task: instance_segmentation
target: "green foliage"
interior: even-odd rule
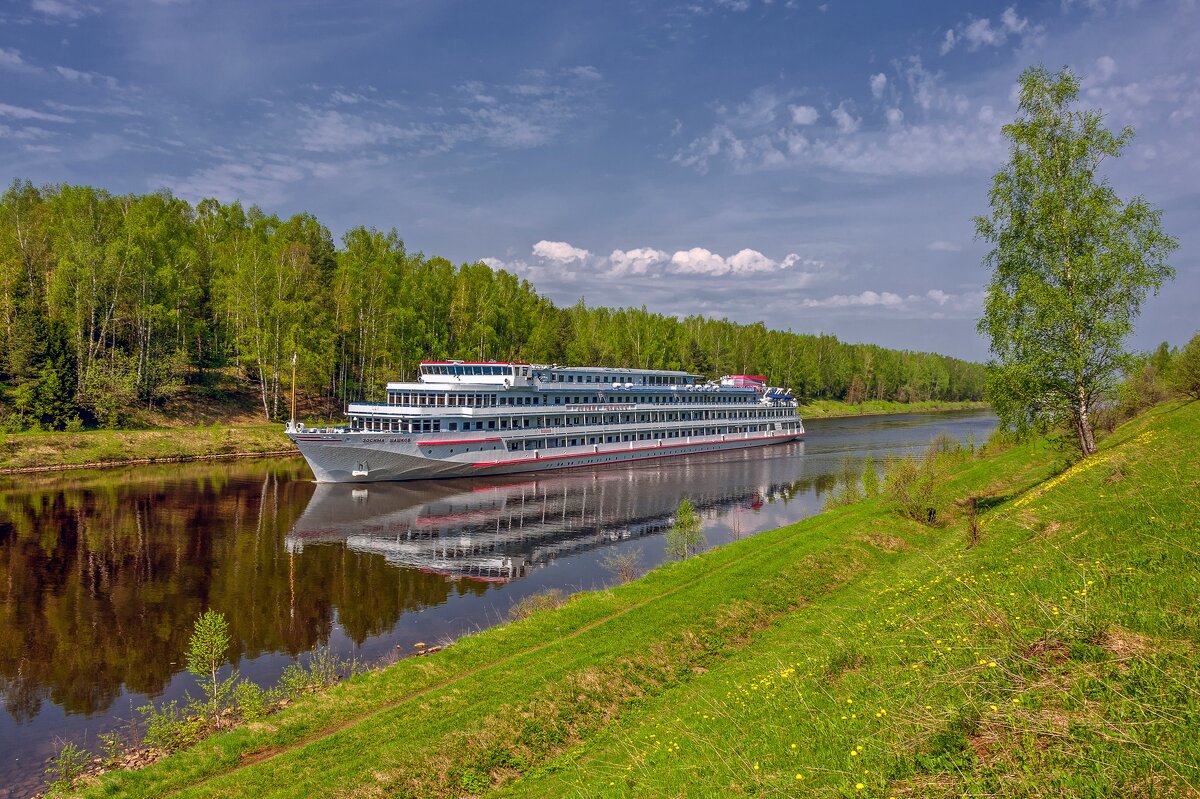
[[[890,460],[885,471],[884,492],[901,514],[917,522],[931,525],[937,523],[939,515],[945,504],[945,499],[940,488],[944,477],[936,450],[932,446],[923,458],[895,458]]]
[[[193,745],[204,737],[208,728],[207,720],[199,716],[188,714],[186,709],[181,708],[178,701],[174,700],[159,707],[151,703],[138,708],[138,712],[144,716],[145,730],[142,744],[148,748],[171,752]]]
[[[62,792],[68,791],[74,788],[77,780],[85,772],[89,759],[89,753],[73,743],[68,742],[62,746],[51,760],[46,770],[49,785],[52,790]]]
[[[864,495],[868,498],[873,498],[879,494],[879,475],[872,457],[869,454],[863,462],[863,475],[862,482]]]
[[[701,528],[701,520],[693,504],[685,497],[680,502],[675,514],[673,522],[666,535],[666,553],[670,558],[685,559],[699,553],[704,546],[705,542]]]
[[[225,663],[232,642],[228,622],[222,613],[209,609],[199,616],[194,625],[193,632],[188,642],[186,657],[188,671],[200,678],[200,683],[205,695],[209,713],[215,727],[219,725],[219,715],[237,680],[236,672],[225,679],[219,679],[218,672]]]
[[[1078,78],[1067,68],[1053,75],[1043,67],[1030,67],[1020,77],[1020,116],[1002,129],[1011,146],[1010,160],[995,177],[990,194],[991,216],[975,218],[976,234],[993,245],[984,262],[993,269],[978,330],[989,337],[994,358],[988,377],[987,394],[1003,423],[1020,430],[1070,425],[1085,457],[1095,450],[1090,414],[1097,401],[1113,388],[1127,360],[1122,347],[1148,291],[1156,291],[1175,274],[1165,260],[1179,244],[1160,229],[1161,213],[1139,197],[1123,203],[1097,172],[1102,160],[1119,156],[1134,134],[1129,127],[1116,136],[1104,127],[1101,112],[1073,110],[1080,91]]]
[[[120,733],[116,731],[99,734],[98,738],[101,743],[102,756],[104,764],[110,767],[116,765],[127,750],[125,741]]]
[[[983,388],[983,367],[947,357],[843,343],[833,336],[802,335],[697,316],[681,320],[637,308],[557,307],[520,278],[480,263],[455,265],[441,258],[409,252],[397,232],[356,226],[345,233],[339,249],[328,229],[308,213],[283,219],[256,209],[204,199],[194,207],[166,192],[119,196],[86,186],[35,186],[15,181],[0,199],[0,320],[12,334],[0,340],[0,383],[13,389],[22,425],[60,429],[77,415],[89,426],[113,428],[132,423],[142,409],[163,407],[187,384],[208,385],[213,369],[236,373],[239,387],[255,394],[265,420],[286,415],[291,353],[299,353],[298,389],[310,412],[338,416],[349,400],[378,399],[386,380],[414,378],[420,360],[434,358],[499,359],[691,370],[715,377],[726,373],[761,373],[805,398],[915,401],[980,399]]]
[[[232,689],[232,701],[243,721],[256,721],[266,716],[268,711],[268,695],[258,684],[248,680],[240,680]]]
[[[1196,399],[1200,399],[1200,333],[1196,333],[1174,359],[1170,366],[1169,383],[1173,390],[1183,395]]]

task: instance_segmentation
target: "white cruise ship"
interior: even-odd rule
[[[353,403],[348,406],[349,427],[312,429],[290,421],[285,431],[307,460],[318,482],[364,482],[474,476],[589,466],[759,446],[802,438],[804,431],[795,399],[787,389],[767,387],[763,377],[736,375],[705,383],[701,375],[673,371],[483,362],[445,361],[421,363],[419,382],[387,384],[385,404]]]

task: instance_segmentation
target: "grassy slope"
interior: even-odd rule
[[[1029,445],[961,466],[953,481],[954,493],[988,492],[996,504],[985,515],[981,544],[968,550],[962,519],[935,530],[903,521],[873,501],[836,511],[663,568],[624,588],[580,596],[561,609],[462,640],[444,652],[354,679],[320,699],[302,702],[264,723],[222,735],[140,772],[110,775],[89,794],[142,796],[479,795],[494,791],[518,796],[821,795],[890,796],[974,793],[1131,795],[1196,789],[1199,703],[1196,520],[1200,515],[1200,403],[1160,410],[1117,431],[1087,467],[1052,480],[1054,456],[1043,447]]]

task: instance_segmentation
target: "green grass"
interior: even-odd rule
[[[1039,442],[959,463],[947,488],[954,496],[985,495],[980,544],[969,549],[963,518],[934,529],[903,520],[878,500],[859,503],[662,568],[625,587],[573,597],[564,607],[463,639],[443,652],[361,676],[256,725],[219,735],[142,771],[106,775],[88,796],[776,796],[1110,796],[1195,795],[1200,784],[1200,671],[1197,666],[1200,582],[1200,403],[1163,407],[1117,430],[1094,459],[1061,474],[1061,456]]]
[[[836,400],[815,400],[800,406],[799,412],[802,418],[825,418],[838,417],[951,411],[958,410],[982,410],[990,408],[989,403],[974,401],[939,401],[935,400],[904,403],[887,400],[867,400],[856,405]]]
[[[21,470],[75,467],[98,464],[195,458],[239,453],[256,454],[295,450],[283,432],[282,424],[237,426],[205,426],[147,430],[99,430],[79,432],[48,432],[0,434],[0,470]]]

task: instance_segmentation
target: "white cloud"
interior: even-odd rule
[[[749,128],[758,127],[773,122],[782,102],[771,90],[760,88],[753,91],[746,101],[738,105],[732,119],[739,126]]]
[[[803,105],[792,105],[790,109],[793,124],[801,126],[811,125],[817,121],[820,115],[817,109],[811,106]]]
[[[0,47],[0,68],[18,72],[31,73],[42,72],[39,68],[25,61],[19,50],[10,48]]]
[[[224,202],[243,200],[266,205],[281,204],[289,197],[289,186],[305,178],[308,173],[300,163],[265,162],[247,163],[226,162],[198,170],[182,180],[155,178],[156,185],[171,185],[180,196],[194,200],[212,197]]]
[[[76,0],[32,0],[31,8],[35,11],[52,18],[70,21],[77,20],[97,10],[93,7]]]
[[[597,81],[602,79],[602,75],[599,70],[592,66],[587,65],[571,68],[569,72],[576,77],[582,80],[593,81]]]
[[[897,127],[903,122],[904,114],[899,108],[891,107],[886,110],[885,116],[889,126],[893,128]]]
[[[114,78],[110,76],[92,72],[86,72],[63,66],[55,66],[55,71],[62,77],[70,81],[82,83],[88,85],[103,85],[109,88],[114,89],[118,87],[118,81]]]
[[[951,252],[958,252],[962,249],[960,245],[950,242],[940,240],[936,240],[927,245],[927,249],[932,251]]]
[[[861,123],[861,119],[854,117],[850,112],[846,110],[843,103],[838,105],[831,113],[831,115],[837,123],[838,131],[843,135],[855,133],[858,129]]]
[[[875,99],[881,98],[887,86],[888,79],[884,73],[878,73],[871,76],[869,82],[872,94]]]
[[[878,293],[874,291],[868,290],[858,294],[848,295],[835,295],[822,299],[805,299],[802,303],[804,307],[845,307],[860,306],[873,307],[878,306],[891,307],[900,306],[904,301],[903,297],[891,292]]]
[[[1095,63],[1095,70],[1093,74],[1095,80],[1100,83],[1105,83],[1117,73],[1117,62],[1111,57],[1106,55],[1098,58]]]
[[[0,102],[0,115],[22,120],[35,120],[52,122],[69,123],[74,121],[70,118],[55,114],[49,114],[26,108],[12,105]]]
[[[927,292],[926,295],[929,299],[935,302],[940,306],[943,306],[951,299],[951,295],[939,289],[932,289]]]
[[[632,274],[637,275],[646,274],[652,267],[667,263],[670,259],[670,255],[663,251],[652,248],[646,247],[625,251],[618,249],[613,250],[609,258],[612,274],[617,275]]]
[[[728,271],[725,259],[703,248],[696,247],[686,251],[677,251],[670,260],[674,271],[687,274],[723,274]]]
[[[557,242],[542,240],[533,245],[532,251],[535,256],[549,260],[565,263],[573,261],[585,262],[590,254],[587,250],[575,247],[565,242]]]
[[[982,47],[998,47],[1003,45],[1012,37],[1023,39],[1040,36],[1043,31],[1042,27],[1032,25],[1027,18],[1020,17],[1013,6],[1004,10],[995,24],[988,18],[973,18],[946,31],[941,47],[941,53],[945,55],[955,48],[960,42],[965,42],[968,50],[975,51]]]
[[[411,131],[402,129],[396,126],[333,110],[321,110],[307,109],[308,113],[296,135],[303,149],[316,152],[341,152],[403,139],[413,138],[415,134]]]

